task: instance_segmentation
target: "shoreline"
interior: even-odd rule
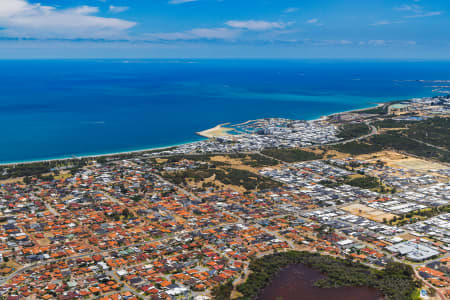
[[[172,145],[158,147],[152,148],[146,148],[142,149],[125,151],[113,152],[94,154],[87,154],[67,156],[68,157],[55,158],[41,159],[31,160],[12,162],[5,162],[0,163],[0,167],[5,166],[28,164],[47,162],[64,161],[80,159],[90,158],[111,157],[109,156],[124,155],[131,154],[142,153],[161,150],[162,151],[183,145],[194,143],[203,140],[197,140],[199,141],[194,141],[181,143]]]
[[[197,135],[204,137],[204,139],[200,139],[196,141],[184,142],[176,144],[158,147],[139,149],[135,150],[123,151],[112,152],[95,154],[89,154],[71,155],[63,156],[59,158],[37,159],[20,161],[4,162],[0,162],[0,167],[38,163],[61,161],[67,161],[77,159],[84,159],[106,157],[131,154],[142,153],[159,150],[163,151],[172,148],[197,142],[206,140],[210,138],[201,134],[202,133],[210,134],[213,130],[224,130],[229,131],[233,128],[225,128],[221,126],[225,125],[230,124],[229,122],[220,124],[212,128],[204,130],[205,131],[196,132]],[[372,103],[371,106],[364,108],[337,112],[305,120],[308,121],[315,121],[324,119],[328,117],[336,115],[345,113],[361,111],[376,108],[382,105],[392,102],[397,100],[391,100],[383,103]],[[248,120],[239,124],[244,124],[252,120]]]
[[[329,117],[341,114],[349,113],[354,112],[359,112],[372,109],[378,108],[383,106],[394,101],[387,101],[389,102],[381,103],[374,103],[372,104],[376,106],[371,106],[367,108],[358,109],[352,110],[343,111],[339,112],[324,116],[322,117]]]

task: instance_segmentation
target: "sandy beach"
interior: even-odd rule
[[[29,164],[45,162],[64,161],[72,160],[77,159],[93,159],[97,158],[124,155],[130,154],[143,153],[157,151],[163,151],[183,145],[197,142],[196,140],[191,142],[183,143],[172,145],[162,147],[148,148],[143,149],[126,151],[106,153],[102,154],[93,154],[77,155],[73,155],[65,157],[34,160],[25,161],[9,162],[0,163],[0,166],[12,166],[16,165]]]
[[[203,137],[210,138],[225,136],[230,136],[229,132],[235,129],[231,128],[225,127],[224,126],[231,124],[229,123],[223,123],[225,124],[220,124],[212,128],[202,131],[195,133]]]
[[[390,103],[392,101],[387,101],[389,102],[379,103],[375,103],[371,104],[372,106],[366,108],[349,110],[338,112],[327,115],[325,115],[319,118],[319,119],[323,118],[327,118],[342,114],[351,113],[355,113],[378,108]]]

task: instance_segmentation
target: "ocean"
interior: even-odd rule
[[[195,133],[226,122],[235,123],[257,118],[280,117],[299,119],[314,119],[327,114],[371,106],[375,103],[417,97],[438,95],[435,85],[444,84],[426,81],[450,80],[450,62],[401,61],[265,60],[2,60],[0,66],[0,163],[19,162],[131,151],[174,145],[201,140]]]

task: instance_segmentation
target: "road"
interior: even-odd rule
[[[406,137],[409,139],[422,144],[430,147],[435,148],[439,150],[445,151],[449,151],[444,147],[441,147],[431,144],[424,142],[420,140],[415,139],[410,137]]]
[[[325,146],[332,145],[345,144],[347,143],[365,139],[374,135],[378,134],[378,129],[373,125],[372,125],[368,122],[364,123],[369,126],[371,131],[368,134],[351,139],[343,141],[341,141],[333,143],[325,144]],[[317,145],[313,146],[310,147],[317,147]]]
[[[418,273],[417,270],[413,267],[414,272],[416,277],[417,278],[424,284],[428,287],[433,289],[435,290],[437,295],[439,296],[441,300],[445,300],[447,299],[444,295],[440,290],[441,289],[436,288],[425,280],[424,281]]]

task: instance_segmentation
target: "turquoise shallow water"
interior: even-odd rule
[[[180,144],[201,139],[194,133],[227,122],[237,122],[266,117],[281,117],[303,119],[312,119],[331,113],[367,107],[377,102],[433,95],[433,83],[421,82],[416,80],[450,80],[450,62],[343,61],[216,60],[178,61],[146,60],[142,61],[108,60],[28,60],[0,61],[0,153],[0,163],[122,152]]]

